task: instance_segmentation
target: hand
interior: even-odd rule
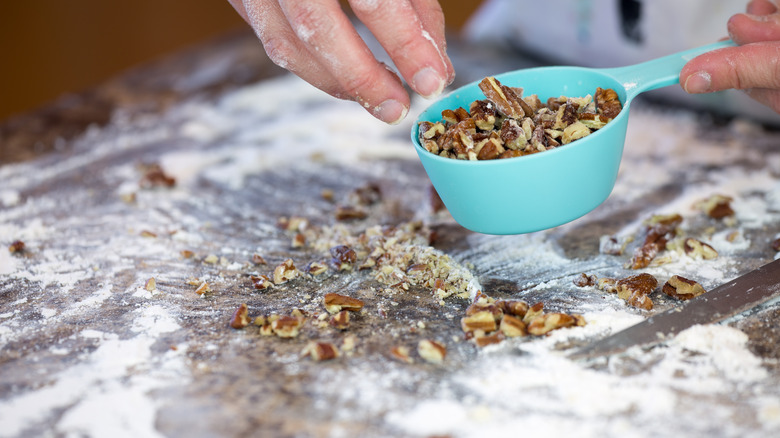
[[[707,53],[693,59],[681,70],[680,82],[685,90],[690,93],[707,93],[732,88],[744,90],[749,96],[780,113],[780,9],[775,2],[768,0],[753,0],[748,5],[746,14],[738,14],[731,17],[728,22],[729,36],[740,46],[722,49]]]
[[[399,123],[406,115],[410,105],[410,98],[399,77],[382,63],[377,61],[355,29],[337,0],[228,0],[239,13],[254,29],[271,60],[320,89],[338,98],[356,101],[375,117],[387,123]],[[437,0],[349,0],[349,4],[357,17],[368,27],[390,56],[402,76],[414,91],[428,98],[437,96],[454,78],[454,71],[446,52],[444,33],[444,16]]]

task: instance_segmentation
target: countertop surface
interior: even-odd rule
[[[485,236],[464,230],[440,207],[408,138],[413,119],[426,103],[416,100],[407,121],[398,126],[383,126],[354,104],[335,100],[271,65],[250,33],[242,33],[175,55],[0,126],[0,436],[243,436],[318,437],[369,436],[472,437],[526,432],[582,436],[772,436],[780,432],[780,306],[776,300],[718,325],[696,326],[655,347],[589,361],[567,359],[574,349],[680,304],[659,291],[673,274],[699,282],[707,291],[774,259],[780,224],[780,134],[748,120],[715,118],[641,99],[632,104],[626,146],[616,187],[608,200],[587,216],[551,230],[516,236]],[[462,331],[461,319],[479,294],[494,299],[543,303],[544,311],[581,316],[586,324],[479,346]],[[625,267],[646,233],[644,221],[657,214],[681,214],[678,236],[698,239],[718,251],[715,259],[701,259],[663,248],[650,266],[636,271]],[[573,283],[583,273],[605,279],[648,273],[658,280],[651,310],[636,309],[614,294]],[[507,54],[476,52],[454,43],[451,49],[462,82],[524,65]],[[348,328],[334,327],[322,302],[330,292],[362,300],[362,310],[351,312]],[[693,206],[717,194],[729,197],[734,214],[716,220]],[[270,329],[274,315],[297,315],[298,336],[281,337]],[[447,348],[442,363],[430,363],[417,346],[429,339]],[[317,361],[307,351],[316,344],[330,343],[340,351],[336,359]],[[355,261],[332,261],[338,244],[355,250]],[[250,325],[233,329],[230,321],[245,303]],[[296,266],[294,278],[274,284],[286,259]],[[624,247],[620,255],[608,250],[610,237]],[[271,287],[256,288],[265,274]],[[19,240],[25,248],[8,250]]]

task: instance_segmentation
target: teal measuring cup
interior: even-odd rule
[[[564,146],[522,157],[481,161],[467,161],[441,157],[427,151],[419,142],[418,123],[424,121],[440,121],[444,109],[468,108],[472,101],[484,98],[477,81],[457,89],[430,105],[418,118],[412,129],[411,136],[420,159],[434,187],[455,220],[469,230],[487,234],[521,234],[550,228],[569,222],[586,214],[606,200],[615,185],[625,140],[631,101],[642,92],[679,83],[679,73],[686,62],[702,53],[735,45],[730,41],[722,41],[631,66],[602,69],[575,67],[543,67],[513,71],[494,76],[504,85],[523,88],[526,95],[537,94],[543,102],[548,98],[561,96],[580,97],[595,93],[597,87],[615,89],[623,105],[623,111],[603,128],[588,136]]]

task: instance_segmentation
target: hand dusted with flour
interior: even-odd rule
[[[378,119],[393,124],[402,121],[409,110],[410,99],[398,75],[376,59],[336,0],[291,1],[287,0],[228,0],[256,32],[270,58],[278,65],[292,72],[316,87],[338,98],[356,101]],[[357,17],[367,26],[392,59],[398,71],[414,91],[427,98],[436,97],[454,79],[454,70],[445,52],[444,19],[439,3],[434,0],[409,0],[386,2],[374,0],[350,0],[349,4]]]

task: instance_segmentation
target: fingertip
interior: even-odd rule
[[[709,72],[702,70],[689,75],[683,83],[683,89],[690,94],[697,94],[712,92],[712,77]]]
[[[410,85],[414,90],[427,99],[433,98],[440,95],[446,85],[445,79],[432,67],[424,67],[414,74]]]
[[[373,116],[386,123],[393,125],[399,124],[406,116],[409,110],[408,106],[403,104],[397,100],[393,99],[389,99],[376,106],[369,109]]]

